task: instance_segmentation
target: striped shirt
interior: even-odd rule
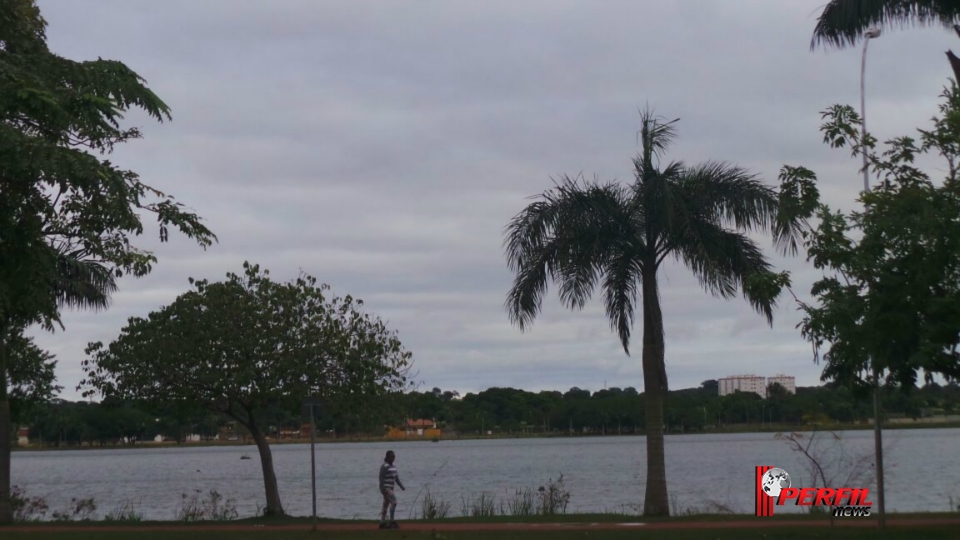
[[[379,483],[380,489],[395,489],[395,484],[398,480],[398,473],[397,469],[394,465],[384,462],[380,468],[379,475]]]

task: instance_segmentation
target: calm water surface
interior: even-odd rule
[[[645,473],[645,442],[643,437],[612,437],[385,443],[317,444],[318,514],[334,518],[373,518],[380,511],[376,475],[386,449],[395,449],[401,479],[408,489],[399,493],[398,517],[407,518],[423,488],[450,502],[454,513],[458,515],[462,499],[488,492],[502,499],[522,487],[536,488],[561,475],[571,496],[569,512],[628,510],[642,504]],[[100,516],[127,501],[135,503],[147,519],[173,519],[185,493],[214,490],[234,500],[241,516],[253,515],[263,499],[262,473],[255,446],[67,451],[15,452],[12,459],[13,483],[47,499],[52,510],[66,508],[71,498],[94,497]],[[753,512],[753,466],[771,465],[787,469],[795,486],[811,485],[805,459],[772,434],[668,435],[666,445],[667,474],[672,503],[677,509],[702,508],[712,500],[744,513]],[[890,511],[948,510],[950,497],[960,505],[960,429],[885,430],[887,503]],[[272,448],[284,509],[294,515],[310,515],[311,506],[309,445],[279,445]],[[871,431],[841,432],[841,442],[828,441],[825,434],[818,435],[817,452],[829,457],[827,467],[841,484],[848,473],[841,463],[865,455],[864,468],[872,467],[873,440]],[[239,459],[245,453],[254,459]],[[782,507],[784,512],[798,509]]]

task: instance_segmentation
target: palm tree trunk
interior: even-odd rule
[[[7,328],[5,324],[0,323],[0,525],[12,523],[13,517],[10,485],[11,487],[11,421],[7,387]]]
[[[266,497],[266,506],[264,514],[267,517],[278,517],[284,515],[279,493],[277,480],[273,465],[271,449],[264,435],[260,430],[256,423],[251,419],[250,423],[247,427],[258,449],[261,461],[262,470]]]
[[[642,295],[644,324],[642,358],[645,396],[647,469],[644,508],[644,516],[669,516],[669,505],[665,466],[664,435],[664,400],[667,389],[664,357],[665,351],[662,310],[661,310],[655,265],[647,265],[653,269],[643,271]]]

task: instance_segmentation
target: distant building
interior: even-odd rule
[[[387,427],[385,436],[391,439],[411,437],[428,437],[433,438],[441,436],[441,432],[434,420],[420,419],[415,420],[411,419],[406,419],[402,429],[391,426]]]
[[[796,390],[795,377],[781,374],[766,378],[755,375],[737,375],[718,379],[718,391],[720,396],[731,394],[737,392],[754,392],[763,398],[767,398],[767,391],[770,385],[777,383],[783,387],[789,394],[795,394]]]
[[[767,387],[775,383],[780,384],[789,394],[796,394],[795,377],[780,374],[767,378]]]
[[[17,442],[18,446],[27,446],[29,443],[29,429],[26,427],[20,427],[17,432]]]
[[[719,395],[722,396],[738,392],[752,392],[757,393],[761,398],[766,398],[766,382],[764,377],[753,375],[737,375],[718,379],[718,385]]]

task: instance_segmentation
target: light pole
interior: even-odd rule
[[[316,397],[310,396],[305,401],[305,405],[309,407],[310,415],[310,421],[311,441],[310,445],[311,457],[311,477],[312,499],[312,531],[316,533],[317,527],[317,505],[316,482],[315,447],[315,435],[316,431],[315,414],[314,408],[319,403]]]
[[[861,71],[861,143],[861,148],[863,164],[864,191],[869,191],[868,159],[866,150],[863,146],[866,135],[865,96],[865,72],[866,66],[867,50],[870,39],[874,39],[879,37],[881,33],[879,28],[871,27],[864,34],[864,42],[862,54]]]
[[[883,464],[882,434],[880,420],[879,379],[879,372],[874,362],[870,362],[874,387],[873,392],[875,459],[880,527],[885,527],[886,523],[885,512],[885,492],[884,487]],[[881,29],[872,27],[865,31],[861,67],[861,149],[863,164],[863,188],[865,193],[870,191],[867,150],[863,145],[866,137],[865,94],[865,73],[867,50],[869,40],[878,38],[881,34]]]

